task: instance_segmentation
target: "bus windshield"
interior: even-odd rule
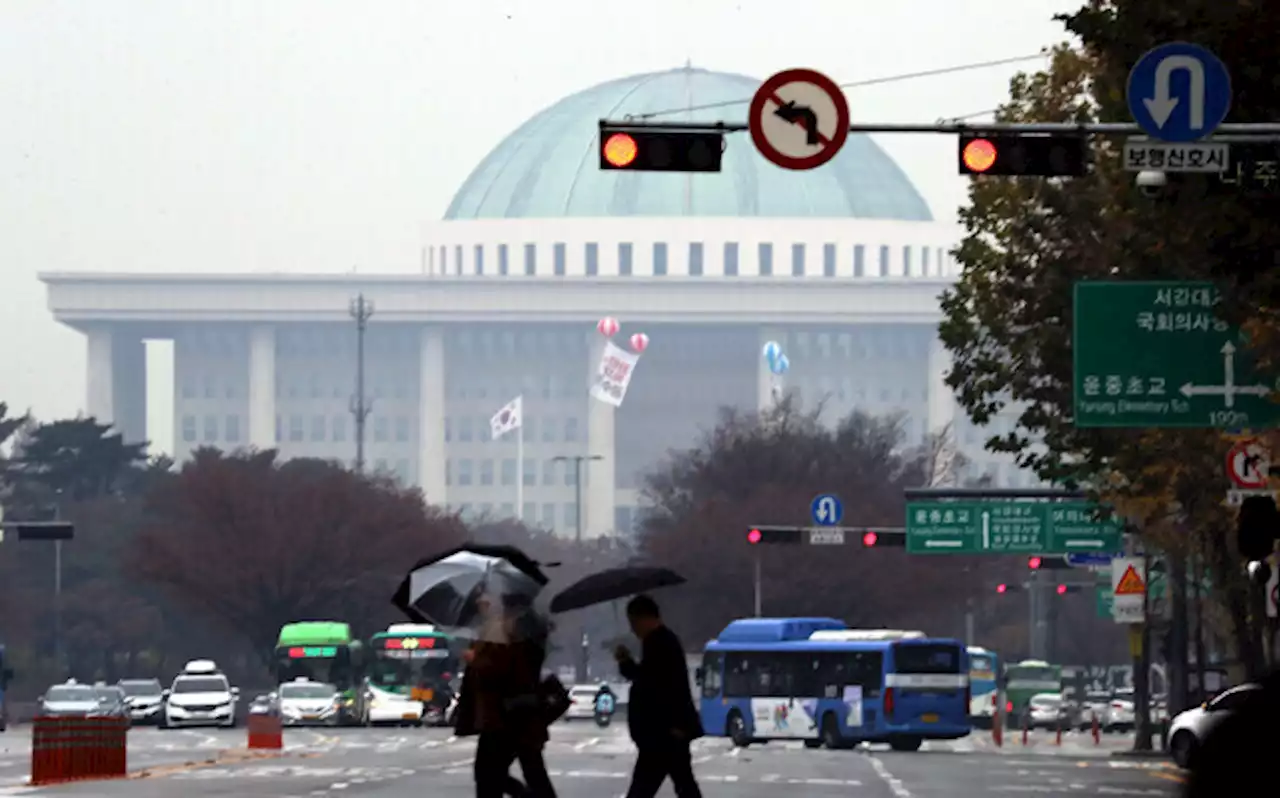
[[[1010,666],[1007,671],[1007,679],[1011,682],[1058,682],[1062,679],[1060,669],[1052,666]]]
[[[970,654],[970,673],[972,678],[990,680],[994,680],[994,661],[992,656],[979,654]]]
[[[407,692],[417,688],[442,688],[455,677],[458,665],[457,658],[449,648],[449,639],[441,635],[414,637],[375,636],[372,642],[372,655],[368,670],[368,680],[372,687],[392,692]]]
[[[354,674],[350,649],[346,646],[330,646],[326,647],[314,647],[315,651],[306,648],[292,647],[282,647],[277,649],[277,683],[294,682],[301,678],[309,681],[333,684],[344,690],[353,686]]]

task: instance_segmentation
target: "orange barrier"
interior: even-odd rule
[[[1028,741],[1029,733],[1029,724],[1028,719],[1024,717],[1022,725],[1022,745],[1026,747],[1029,743]]]
[[[1056,736],[1055,745],[1061,746],[1062,742],[1063,732],[1063,725],[1061,721],[1058,722]]]
[[[31,775],[30,784],[43,785],[79,780],[117,778],[127,776],[127,740],[129,721],[123,718],[71,717],[38,717],[33,720]]]
[[[1002,747],[1003,737],[1003,728],[1005,719],[1002,713],[998,713],[994,716],[992,729],[994,746],[998,747]]]
[[[1093,715],[1092,728],[1092,734],[1095,745],[1100,745],[1100,725],[1096,713]]]
[[[283,728],[281,718],[277,715],[250,714],[247,721],[248,735],[247,748],[252,749],[265,749],[278,750],[283,749]]]

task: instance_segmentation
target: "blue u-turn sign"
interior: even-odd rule
[[[1216,55],[1204,47],[1184,42],[1172,42],[1154,48],[1143,55],[1130,71],[1126,90],[1128,107],[1135,122],[1151,137],[1168,142],[1190,142],[1209,136],[1227,117],[1232,101],[1232,86],[1228,69]]]
[[[822,494],[815,497],[811,503],[811,517],[816,526],[837,526],[843,518],[843,509],[842,504],[838,497],[832,494]]]

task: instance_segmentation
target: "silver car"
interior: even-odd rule
[[[86,717],[100,714],[100,698],[94,687],[74,683],[50,686],[42,698],[40,704],[40,714],[45,717]]]
[[[126,679],[120,681],[117,686],[123,691],[131,719],[135,723],[158,724],[164,703],[163,688],[158,679]]]

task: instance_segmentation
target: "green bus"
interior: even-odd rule
[[[363,676],[364,662],[363,644],[352,635],[349,623],[334,621],[303,621],[287,624],[282,627],[278,636],[275,652],[277,684],[282,684],[302,678],[317,682],[332,684],[343,694],[344,702],[342,721],[348,723],[358,722],[363,713],[363,692],[360,688]]]
[[[1023,713],[1027,710],[1030,700],[1034,695],[1042,693],[1061,693],[1063,689],[1063,670],[1061,666],[1051,664],[1042,660],[1029,659],[1007,665],[1005,671],[1006,716],[1008,725],[1015,727],[1019,724]]]
[[[455,691],[455,683],[461,671],[456,641],[433,626],[422,624],[393,624],[386,631],[375,634],[370,638],[363,721],[367,725],[384,724],[407,725],[447,725],[449,707]]]

